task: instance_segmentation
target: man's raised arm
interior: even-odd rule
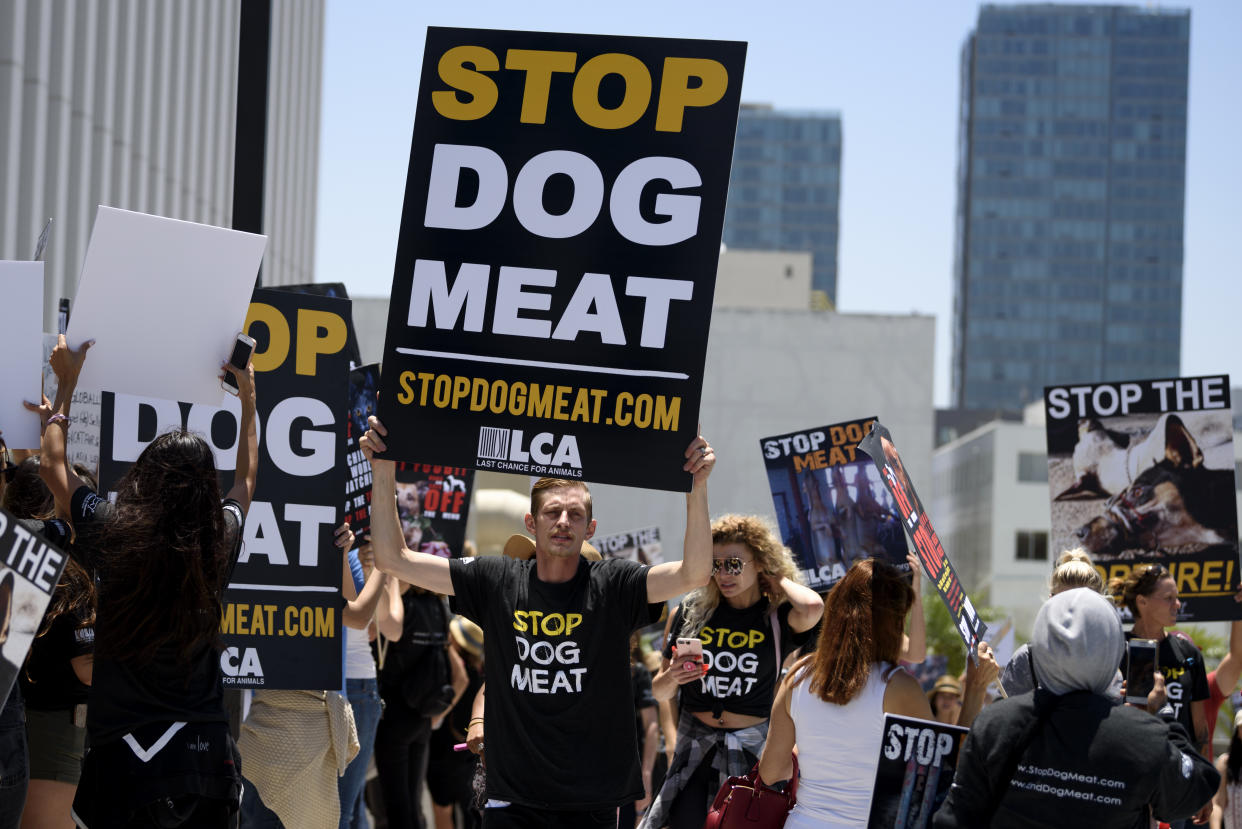
[[[383,440],[388,432],[375,416],[369,418],[370,427],[360,439],[359,446],[371,463],[373,472],[371,508],[371,528],[370,535],[377,569],[426,590],[445,595],[454,595],[448,559],[413,551],[405,547],[397,510],[395,485],[395,462],[374,457],[374,453],[383,451],[387,448]]]
[[[707,494],[707,480],[716,460],[714,451],[702,436],[697,436],[684,453],[686,461],[682,468],[693,475],[692,489],[686,496],[687,510],[683,560],[655,565],[647,573],[648,602],[655,603],[666,601],[706,584],[711,578],[713,545]]]

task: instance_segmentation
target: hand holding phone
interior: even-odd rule
[[[243,333],[238,333],[228,363],[239,370],[244,371],[248,365],[256,344],[254,339]],[[236,379],[232,374],[226,371],[221,379],[221,386],[223,390],[233,395],[237,395],[239,391]]]
[[[671,665],[679,685],[701,677],[706,672],[707,667],[703,662],[702,642],[696,637],[679,637],[676,641],[674,648],[674,659]]]
[[[1131,639],[1128,643],[1128,661],[1126,681],[1126,702],[1147,707],[1148,697],[1155,685],[1155,676],[1158,666],[1158,644],[1155,640],[1145,639]]]

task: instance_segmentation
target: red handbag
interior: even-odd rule
[[[799,775],[797,757],[793,756],[793,773],[786,791],[779,791],[764,784],[759,775],[758,764],[744,777],[729,777],[715,797],[702,829],[779,829],[783,827],[788,813],[796,803],[796,793]]]

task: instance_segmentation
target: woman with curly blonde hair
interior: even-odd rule
[[[790,553],[769,523],[758,516],[726,515],[713,522],[713,578],[708,584],[690,593],[670,618],[661,670],[652,682],[656,699],[670,699],[680,693],[680,717],[675,751],[664,784],[640,826],[644,829],[700,829],[716,791],[729,775],[745,774],[758,759],[766,736],[769,713],[785,655],[805,643],[824,610],[820,596],[802,584]],[[699,647],[677,651],[676,642],[696,639]]]

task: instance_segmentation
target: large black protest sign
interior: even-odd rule
[[[979,617],[945,552],[937,535],[909,478],[888,430],[876,420],[871,430],[857,448],[870,456],[895,502],[903,525],[911,539],[928,577],[936,587],[968,649],[972,662],[978,642],[986,635],[987,626]]]
[[[960,745],[968,729],[942,723],[886,714],[868,827],[890,829],[923,829],[931,825],[932,816],[946,798],[955,774]]]
[[[338,282],[332,283],[318,282],[300,284],[272,286],[280,290],[289,290],[301,293],[335,298],[350,299],[345,284]],[[351,312],[346,318],[348,328],[347,332],[346,353],[350,362],[350,369],[360,366],[362,362],[361,355]]]
[[[383,360],[380,412],[388,431],[388,458],[685,491],[691,487],[681,454],[696,434],[704,361],[745,54],[744,43],[434,28],[427,35]]]
[[[761,446],[783,543],[790,549],[809,586],[823,594],[838,582],[856,559],[881,557],[905,572],[909,570],[904,532],[892,498],[870,458],[855,451],[876,418],[867,418],[760,439]]]
[[[0,508],[0,696],[7,698],[37,634],[47,606],[68,561],[68,555],[41,536],[26,529],[12,513]]]
[[[349,358],[345,347],[349,301],[276,290],[257,290],[249,307],[245,331],[257,341],[254,357],[259,445],[256,491],[245,521],[242,552],[224,599],[222,673],[227,686],[293,689],[342,688],[341,555],[334,543],[334,529],[341,521],[341,494],[345,486],[344,432]],[[186,428],[203,436],[212,448],[224,490],[231,486],[239,434],[240,403],[232,397],[220,408],[104,393],[100,480],[105,490],[111,488],[150,440],[169,428]]]
[[[1104,578],[1125,577],[1136,564],[1158,562],[1172,572],[1182,603],[1178,618],[1196,621],[1239,618],[1242,608],[1232,598],[1239,576],[1238,540],[1232,410],[1228,375],[1047,387],[1045,398],[1051,514],[1050,548],[1055,551],[1084,546]]]

